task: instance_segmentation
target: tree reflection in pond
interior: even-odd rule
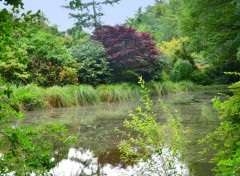
[[[104,158],[104,159],[100,156],[95,156],[93,152],[89,150],[71,148],[68,153],[68,157],[59,162],[57,166],[49,172],[55,176],[78,176],[82,175],[87,176],[99,175],[104,176],[125,176],[138,175],[153,176],[164,175],[162,167],[162,159],[157,155],[152,156],[151,160],[144,162],[142,161],[132,166],[128,166],[121,162],[117,164],[114,160],[105,162],[110,159]],[[176,167],[175,173],[167,173],[173,175],[182,175],[186,176],[189,175],[189,171],[186,165],[177,160],[172,164]],[[173,155],[169,150],[165,149],[163,152],[165,157],[167,157],[163,159],[169,159],[173,160]],[[120,155],[116,156],[117,157]]]

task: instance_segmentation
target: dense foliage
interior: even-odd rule
[[[159,53],[154,45],[156,44],[153,40],[153,36],[146,32],[137,32],[133,27],[117,26],[114,27],[110,26],[101,26],[95,30],[92,38],[97,41],[101,42],[105,48],[106,52],[110,56],[109,58],[110,65],[113,70],[114,76],[116,79],[120,79],[126,71],[130,70],[134,72],[143,75],[144,79],[149,80],[153,78],[155,69],[154,70],[154,66],[159,62]]]
[[[106,54],[103,46],[99,43],[95,41],[89,41],[78,45],[76,45],[70,48],[70,51],[73,57],[76,59],[80,66],[78,69],[78,79],[79,83],[88,84],[96,86],[96,85],[109,83],[111,79],[111,71],[109,67],[109,63],[107,59],[107,55]]]
[[[214,145],[210,145],[206,148],[205,152],[211,149],[215,150],[215,154],[212,162],[216,164],[214,171],[219,175],[240,175],[240,161],[239,159],[240,155],[239,150],[240,152],[240,83],[239,81],[228,87],[233,95],[226,100],[220,103],[220,98],[215,98],[214,103],[215,108],[218,110],[220,119],[224,119],[220,126],[212,133],[207,136],[202,142],[207,143],[214,143]],[[240,74],[236,75],[240,76]]]

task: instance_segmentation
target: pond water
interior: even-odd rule
[[[71,134],[78,136],[78,144],[74,146],[66,146],[65,152],[60,153],[56,150],[56,156],[55,160],[59,163],[51,172],[58,176],[85,175],[110,175],[108,176],[126,175],[130,173],[133,168],[127,165],[120,160],[120,153],[117,148],[117,145],[121,138],[118,133],[114,131],[115,127],[123,129],[123,122],[125,118],[128,118],[128,112],[138,106],[139,102],[126,102],[124,103],[119,103],[107,104],[103,103],[99,105],[80,107],[54,109],[42,111],[27,112],[26,117],[19,122],[22,124],[34,126],[39,124],[54,123],[61,123],[66,124],[69,129]],[[217,128],[219,124],[215,110],[213,109],[211,99],[217,94],[216,91],[201,91],[199,92],[188,92],[165,96],[161,98],[168,107],[179,110],[181,115],[183,125],[189,129],[190,133],[188,137],[190,142],[187,148],[188,155],[187,162],[183,166],[192,173],[193,171],[195,176],[207,176],[212,175],[211,170],[212,166],[208,162],[212,154],[200,155],[199,152],[203,147],[196,142],[207,134]],[[188,171],[181,173],[181,175],[189,175]],[[181,161],[177,161],[176,165],[181,165]],[[159,107],[155,107],[157,112]]]

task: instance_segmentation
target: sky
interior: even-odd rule
[[[60,6],[67,5],[69,1],[70,0],[23,0],[23,1],[25,5],[24,7],[26,11],[31,10],[34,12],[38,11],[36,10],[41,10],[49,20],[50,24],[54,24],[58,25],[60,31],[64,31],[67,29],[72,27],[74,23],[74,19],[70,18],[69,17],[68,13],[71,11]],[[154,4],[154,0],[121,0],[119,4],[115,4],[114,6],[105,6],[103,7],[103,11],[105,15],[102,19],[103,24],[108,25],[123,24],[127,18],[131,17],[135,17],[134,16],[139,7],[142,7],[144,10],[146,6]],[[86,2],[90,0],[88,0],[83,0],[83,2]]]

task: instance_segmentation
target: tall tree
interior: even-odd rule
[[[186,35],[190,37],[190,50],[200,53],[200,52],[204,53],[204,57],[207,58],[208,64],[211,65],[211,73],[217,78],[219,82],[228,81],[235,81],[228,78],[232,77],[232,75],[224,75],[223,72],[227,71],[240,72],[240,61],[237,57],[237,54],[240,47],[240,19],[239,0],[181,0],[181,11],[179,23],[180,30],[182,35]],[[234,78],[238,79],[237,77]]]
[[[101,1],[91,0],[91,2],[88,2],[84,3],[80,1],[77,3],[68,5],[63,7],[73,10],[76,10],[80,12],[81,13],[70,13],[70,17],[77,19],[77,22],[74,24],[77,26],[81,28],[95,28],[99,25],[101,24],[101,17],[104,15],[102,10],[102,6],[105,5],[112,5],[119,2],[121,0],[105,0]]]

